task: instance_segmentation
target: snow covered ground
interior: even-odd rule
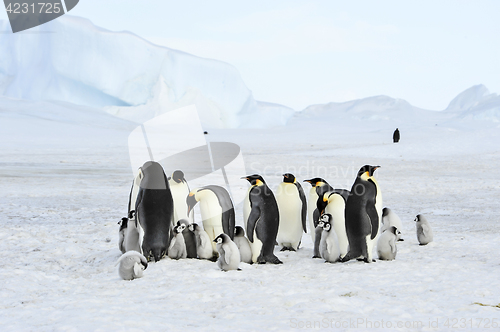
[[[194,260],[164,260],[149,265],[143,278],[131,281],[121,281],[114,265],[119,256],[117,223],[125,214],[132,177],[126,139],[136,125],[95,109],[60,103],[24,102],[3,98],[0,102],[1,131],[0,178],[2,183],[0,195],[0,252],[3,258],[0,273],[0,330],[5,331],[172,331],[189,330],[212,331],[257,331],[378,329],[399,331],[468,330],[474,327],[492,331],[500,322],[500,308],[475,304],[498,305],[500,296],[500,258],[498,254],[500,239],[500,184],[497,176],[500,163],[500,125],[492,119],[482,120],[459,119],[452,114],[436,113],[436,118],[386,119],[374,117],[370,120],[303,112],[292,119],[288,126],[271,129],[216,129],[209,131],[208,140],[235,142],[241,146],[248,174],[260,172],[272,187],[277,187],[284,172],[293,172],[300,181],[319,175],[337,187],[350,188],[358,168],[365,164],[382,165],[375,174],[382,189],[385,206],[391,207],[403,220],[403,242],[399,243],[396,261],[367,264],[355,261],[344,264],[326,264],[320,259],[312,259],[312,243],[308,234],[303,237],[303,248],[297,252],[276,253],[284,265],[240,265],[242,271],[220,272],[213,262]],[[425,213],[434,231],[434,242],[426,246],[418,246],[413,220],[418,213]],[[401,143],[392,145],[392,132],[396,126],[401,130]],[[242,224],[242,207],[237,206],[237,224]],[[310,185],[303,183],[307,193]]]

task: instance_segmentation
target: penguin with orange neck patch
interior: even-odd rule
[[[382,213],[378,211],[382,203],[382,196],[376,180],[373,175],[378,166],[364,165],[359,171],[352,187],[345,205],[345,227],[349,245],[349,252],[341,260],[343,263],[352,259],[361,259],[368,263],[373,262],[372,255],[373,247],[378,235]]]
[[[251,243],[252,251],[252,261],[261,264],[267,263],[278,264],[282,263],[274,254],[274,248],[279,226],[279,211],[275,196],[271,190],[266,184],[263,178],[257,174],[241,178],[249,181],[251,185],[248,195],[248,200],[250,204],[250,211],[247,222],[247,236]]]

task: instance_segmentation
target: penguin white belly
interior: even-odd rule
[[[175,226],[178,220],[182,219],[186,219],[190,220],[190,219],[187,213],[187,206],[186,199],[189,194],[189,190],[187,186],[183,183],[177,183],[171,179],[169,182],[173,200],[174,204],[174,210],[173,225]]]
[[[294,183],[281,183],[278,188],[276,196],[279,212],[279,224],[277,236],[277,241],[280,246],[285,247],[291,247],[296,251],[301,239],[303,230],[301,217],[302,205],[297,188]]]
[[[382,217],[383,203],[382,194],[379,186],[378,183],[374,177],[371,177],[372,181],[375,183],[377,192],[375,202],[375,206],[379,219],[379,233],[378,231],[377,236],[374,240],[375,241],[376,241],[381,229],[382,225]]]
[[[254,243],[250,242],[252,254],[252,260],[255,264],[257,262],[257,258],[259,257],[263,245],[262,241],[257,238],[257,235],[255,230],[254,229],[253,238],[253,242]],[[257,225],[260,220],[260,218],[256,223],[256,227],[254,228],[257,228]]]
[[[371,234],[368,234],[365,239],[367,250],[367,256],[369,257],[366,257],[365,256],[370,264],[373,260],[373,251],[374,245],[377,239],[377,236],[376,238],[372,240],[371,238]]]
[[[198,235],[199,237],[197,240],[197,254],[200,259],[208,259],[212,258],[213,254],[213,250],[211,245],[210,243],[210,239],[208,235],[204,230],[200,230]]]
[[[309,194],[308,207],[307,205],[308,217],[309,231],[313,244],[315,241],[315,231],[313,215],[314,211],[317,207],[317,204],[318,196],[316,192],[316,188],[312,187],[310,190]]]
[[[130,207],[129,212],[136,209],[136,204],[138,193],[140,188],[140,184],[142,180],[143,177],[141,173],[139,173],[135,178],[133,184],[132,190],[130,198]]]
[[[205,190],[206,197],[200,201],[200,208],[202,219],[203,227],[205,231],[209,236],[212,247],[214,253],[217,253],[216,243],[212,241],[219,235],[223,233],[222,218],[222,209],[215,194],[209,190]]]
[[[321,256],[325,261],[333,263],[338,261],[340,257],[340,252],[337,235],[335,234],[335,230],[330,230],[329,232],[323,231],[321,236],[320,249]]]
[[[395,235],[394,235],[389,231],[385,231],[387,232],[382,233],[379,238],[377,244],[377,251],[379,259],[384,260],[391,260],[395,259],[396,253]]]
[[[338,239],[338,244],[340,252],[340,256],[343,257],[347,254],[349,244],[345,226],[345,201],[339,194],[331,195],[327,206],[324,213],[328,213],[332,215],[332,220],[333,228],[335,232]]]
[[[250,263],[252,262],[252,252],[250,244],[247,238],[243,236],[240,237],[236,237],[235,236],[234,241],[238,248],[240,253],[240,258],[241,262]]]
[[[247,222],[251,211],[251,207],[249,197],[249,193],[252,187],[250,187],[247,192],[243,205],[243,215],[244,227],[245,233],[247,230]]]

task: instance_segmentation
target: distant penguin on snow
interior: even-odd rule
[[[380,214],[377,208],[382,204],[380,190],[376,181],[373,175],[375,170],[381,166],[375,166],[365,165],[359,170],[355,181],[351,190],[345,206],[345,224],[349,245],[349,253],[340,261],[345,262],[354,259],[361,258],[367,263],[373,262],[372,253],[374,244],[377,238],[380,226],[382,212],[380,206]]]
[[[244,263],[252,264],[252,253],[250,244],[249,240],[245,237],[245,233],[244,229],[240,226],[236,226],[235,229],[235,234],[234,241],[238,248],[240,252],[240,256],[241,262],[246,262]]]
[[[391,227],[385,230],[380,236],[377,243],[377,251],[379,259],[384,260],[394,260],[397,253],[397,249],[396,244],[397,238],[401,233],[395,226],[391,226]]]
[[[331,223],[332,216],[329,214],[325,214],[320,218],[323,223],[323,232],[321,236],[320,249],[321,257],[327,262],[333,263],[339,261],[340,257],[340,251],[337,236],[335,232]]]
[[[277,237],[278,245],[282,246],[282,251],[286,250],[295,251],[297,250],[300,244],[303,232],[307,233],[306,223],[307,209],[307,205],[305,195],[301,186],[296,180],[295,175],[288,173],[283,174],[283,181],[278,187],[276,195],[276,199],[279,210],[279,225]]]
[[[393,141],[394,143],[398,143],[400,139],[400,133],[398,128],[397,127],[393,134]]]
[[[250,181],[251,188],[248,192],[248,198],[251,209],[247,223],[247,236],[251,243],[252,251],[252,261],[261,264],[267,263],[278,264],[283,263],[274,254],[274,247],[279,225],[279,209],[274,194],[266,184],[263,178],[257,174],[242,178]]]
[[[433,233],[430,225],[427,220],[423,215],[419,214],[420,215],[417,215],[414,221],[416,222],[416,228],[417,238],[419,242],[420,245],[426,245],[431,242],[433,241]]]
[[[317,225],[315,231],[314,229],[315,235],[314,246],[313,253],[313,257],[311,258],[322,258],[321,255],[320,250],[320,246],[322,235],[323,230],[324,222],[320,219]]]
[[[386,230],[390,228],[391,226],[395,226],[398,230],[399,232],[397,236],[397,241],[404,241],[401,237],[402,224],[401,220],[397,214],[389,208],[385,207],[382,211],[382,226],[380,232],[382,233]]]
[[[196,223],[189,224],[189,230],[195,234],[197,255],[199,259],[212,259],[213,255],[214,255],[210,238],[206,232]]]
[[[168,249],[168,255],[170,258],[175,260],[187,258],[186,244],[185,243],[182,233],[185,228],[184,224],[179,225],[181,226],[176,226],[173,228],[173,232],[175,235],[173,239],[171,241],[170,245]]]
[[[129,251],[122,255],[118,260],[116,264],[117,266],[119,263],[119,267],[118,271],[121,278],[125,280],[132,280],[137,278],[141,278],[143,275],[143,271],[148,267],[147,259],[141,254],[135,251]]]
[[[234,207],[229,194],[225,188],[214,185],[211,185],[195,189],[191,191],[186,199],[188,207],[188,214],[199,201],[202,220],[204,229],[210,237],[214,253],[217,253],[216,245],[213,241],[219,234],[224,233],[228,235],[232,239],[234,238],[235,218],[235,214]]]
[[[236,245],[227,234],[222,233],[213,241],[216,243],[219,256],[217,263],[218,267],[223,271],[236,270],[241,270],[238,268],[240,261],[240,254],[237,246]]]

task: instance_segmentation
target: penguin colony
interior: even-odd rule
[[[314,247],[313,258],[321,258],[330,263],[343,262],[355,259],[369,263],[373,262],[374,245],[380,260],[394,260],[397,252],[396,242],[401,240],[402,221],[390,208],[382,208],[382,192],[373,174],[380,166],[365,165],[361,167],[350,190],[334,188],[321,178],[303,180],[311,185],[307,201],[302,187],[293,174],[285,173],[275,195],[268,186],[263,177],[257,174],[241,177],[250,183],[243,207],[243,227],[235,225],[235,211],[230,195],[224,187],[211,185],[190,190],[182,171],[176,170],[168,179],[159,163],[148,161],[139,170],[133,181],[129,197],[128,216],[119,221],[119,248],[123,255],[118,259],[120,277],[126,281],[142,277],[148,262],[168,257],[175,260],[188,258],[212,260],[222,271],[239,270],[239,263],[282,264],[281,260],[273,252],[276,244],[283,250],[299,251],[303,233],[307,233],[307,218]],[[420,245],[426,245],[432,241],[433,235],[429,224],[424,216],[420,214],[415,218],[417,238]],[[199,203],[202,220],[202,225],[195,223],[193,209]]]

